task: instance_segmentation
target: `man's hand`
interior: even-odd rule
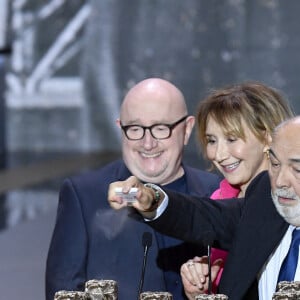
[[[131,188],[137,188],[136,201],[130,203],[129,205],[135,208],[138,212],[142,214],[144,218],[151,219],[156,215],[156,211],[157,205],[155,207],[153,204],[155,202],[156,196],[155,191],[149,187],[145,187],[135,176],[130,176],[127,180],[123,181],[114,182],[109,185],[108,195],[108,199],[109,203],[112,208],[117,210],[128,206],[128,203],[122,197],[118,196],[116,192],[116,188],[121,188],[123,193],[128,194]],[[163,198],[163,195],[160,196]]]

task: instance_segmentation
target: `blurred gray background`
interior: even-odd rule
[[[3,298],[29,300],[44,299],[44,274],[45,260],[54,222],[59,187],[64,177],[100,166],[120,156],[119,131],[115,125],[122,99],[127,90],[138,81],[148,77],[161,77],[171,81],[180,88],[185,95],[190,113],[194,114],[199,102],[210,90],[227,84],[249,80],[258,80],[281,90],[289,100],[296,113],[300,112],[300,86],[299,82],[300,64],[299,58],[300,0],[91,0],[0,0],[0,242],[0,290]],[[201,157],[195,137],[193,135],[185,153],[185,161],[203,169],[207,166]]]

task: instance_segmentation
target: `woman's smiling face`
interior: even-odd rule
[[[246,125],[245,122],[242,122],[243,130],[246,138],[243,139],[232,134],[232,135],[226,132],[226,128],[222,128],[214,118],[209,117],[207,121],[206,134],[207,141],[206,150],[207,157],[223,175],[230,184],[237,186],[241,189],[241,194],[243,195],[247,187],[253,178],[262,171],[267,169],[268,165],[266,155],[264,151],[266,150],[266,145],[259,140]]]

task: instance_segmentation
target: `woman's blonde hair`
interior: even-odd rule
[[[198,137],[204,156],[206,156],[206,147],[207,143],[206,132],[207,123],[209,117],[213,118],[224,130],[225,135],[231,135],[246,140],[246,138],[242,124],[243,120],[252,132],[261,142],[265,142],[267,133],[271,134],[274,128],[283,121],[288,119],[294,116],[293,112],[288,103],[280,93],[275,89],[258,82],[246,82],[240,84],[228,86],[220,89],[215,90],[199,104],[198,110],[196,118],[197,123]]]

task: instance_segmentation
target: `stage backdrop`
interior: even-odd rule
[[[197,105],[210,89],[219,87],[226,84],[248,80],[258,80],[282,90],[290,100],[296,111],[300,111],[299,97],[300,93],[299,75],[300,71],[300,62],[298,55],[300,48],[299,32],[300,26],[298,15],[300,8],[300,1],[256,0],[251,1],[233,0],[222,1],[214,0],[209,1],[203,0],[92,0],[92,11],[85,33],[85,45],[82,68],[85,85],[85,92],[88,108],[92,147],[107,149],[119,148],[119,137],[114,121],[118,116],[119,106],[124,95],[128,88],[138,81],[151,76],[163,77],[175,83],[184,93],[191,114],[195,113]],[[197,163],[199,157],[197,146],[193,138],[187,149],[187,159]]]

